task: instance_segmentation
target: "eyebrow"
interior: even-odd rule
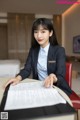
[[[49,29],[42,28],[40,29],[34,29],[34,31],[39,30],[47,30]]]

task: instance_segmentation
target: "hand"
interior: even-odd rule
[[[53,74],[51,74],[47,77],[46,78],[44,82],[44,86],[46,87],[50,87],[54,85],[53,84],[57,82],[57,78],[55,74],[51,73]]]
[[[22,78],[19,74],[18,76],[7,81],[7,82],[4,87],[6,88],[9,84],[15,85],[19,83],[22,79]]]

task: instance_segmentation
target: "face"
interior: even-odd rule
[[[48,32],[50,31],[45,29],[40,25],[37,30],[34,30],[34,37],[40,46],[45,47],[48,45],[49,41],[49,37],[52,36],[53,32],[51,31],[52,32]]]

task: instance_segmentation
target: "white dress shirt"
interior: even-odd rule
[[[40,47],[40,49],[38,59],[37,68],[39,80],[43,80],[48,76],[47,71],[47,60],[48,52],[50,44],[50,43],[44,48]]]

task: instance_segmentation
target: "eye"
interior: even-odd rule
[[[42,31],[41,32],[41,33],[45,33],[47,31],[44,30]]]
[[[38,31],[36,30],[34,30],[34,33],[38,33]]]

